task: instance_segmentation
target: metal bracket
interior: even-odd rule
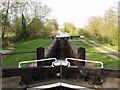
[[[68,62],[68,60],[80,61],[78,62],[82,61],[87,62],[100,63],[101,64],[101,68],[103,68],[103,63],[99,61],[95,61],[85,60],[73,58],[66,58],[65,61]],[[70,67],[70,63],[69,66],[67,67]]]
[[[57,59],[55,58],[49,58],[45,59],[35,60],[29,61],[25,61],[19,62],[19,66],[17,67],[21,68],[21,64],[26,63],[38,62],[39,60],[39,62],[42,61],[46,61],[55,60],[56,63],[57,61]],[[53,64],[51,66],[53,67],[55,66],[52,66]],[[52,63],[53,63],[53,62],[52,61]]]
[[[63,60],[58,60],[52,63],[53,68],[55,66],[61,66],[59,65],[65,66],[69,66],[70,64],[70,62]]]

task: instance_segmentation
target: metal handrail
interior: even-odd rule
[[[53,60],[54,59],[56,63],[57,59],[55,58],[48,58],[46,59],[35,60],[29,61],[25,61],[19,62],[19,66],[17,67],[21,68],[21,64],[25,63],[29,63],[41,61],[46,61]],[[52,66],[53,64],[51,66],[53,67],[55,66]],[[53,63],[53,62],[52,61],[52,63]]]
[[[100,63],[101,64],[101,68],[103,68],[103,63],[99,61],[95,61],[85,60],[80,59],[72,58],[66,58],[65,61],[68,61],[68,59],[70,60],[79,61],[89,62]],[[70,67],[70,63],[69,66],[67,67]]]
[[[29,61],[25,61],[19,62],[19,68],[21,68],[21,64],[25,63],[29,63],[41,61],[47,61],[55,59],[54,60],[56,61],[52,62],[52,65],[50,66],[54,67],[54,63],[58,61],[57,60],[56,58],[48,58],[46,59],[35,60]],[[80,61],[79,62],[81,61],[88,62],[100,63],[101,64],[101,68],[103,68],[103,63],[99,61],[95,61],[85,60],[73,58],[67,58],[64,60],[68,63],[68,67],[70,67],[70,62],[68,60]]]

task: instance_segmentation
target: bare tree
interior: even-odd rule
[[[5,32],[6,30],[6,26],[10,23],[8,21],[8,17],[10,5],[10,0],[8,0],[6,5],[6,2],[2,2],[1,5],[2,3],[2,39],[4,39]]]

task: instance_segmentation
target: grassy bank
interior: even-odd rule
[[[47,48],[52,42],[52,40],[50,39],[33,39],[35,40],[30,40],[22,41],[15,43],[15,48],[13,52],[23,52],[36,51],[36,48],[41,47]],[[18,54],[6,56],[2,58],[3,66],[4,67],[15,67],[19,65],[17,64],[21,61],[24,61],[36,59],[36,53],[27,53],[29,54],[25,53],[27,54]],[[4,48],[4,49],[8,49],[6,48],[8,47]]]
[[[120,67],[118,64],[120,63],[120,61],[115,60],[115,59],[108,56],[104,54],[88,53],[86,53],[86,59],[94,61],[99,61],[103,62],[105,67]],[[92,47],[85,43],[81,41],[73,41],[74,44],[80,47],[82,47],[86,48],[86,51],[98,52],[100,51],[98,51]]]

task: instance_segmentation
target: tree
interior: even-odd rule
[[[109,23],[115,25],[117,24],[117,11],[113,10],[115,9],[111,7],[111,8],[108,9],[105,13],[104,17],[104,21],[105,23]]]
[[[21,31],[19,37],[19,39],[26,39],[28,35],[27,29],[26,26],[26,20],[22,12],[22,22],[21,27],[22,25]]]
[[[44,23],[38,18],[40,17],[34,17],[30,24],[28,25],[27,29],[29,33],[30,38],[31,37],[35,36],[42,35],[44,31]]]
[[[49,28],[49,32],[50,30],[52,35],[56,35],[58,30],[58,24],[56,20],[55,19],[51,19],[49,20],[48,18],[46,24],[47,22],[46,26],[48,30]]]
[[[75,30],[76,29],[73,23],[69,22],[65,22],[67,23],[64,23],[64,26],[63,31],[70,34],[74,34],[73,33]]]
[[[48,34],[49,30],[48,27],[45,27],[45,21],[50,11],[50,9],[46,6],[44,5],[40,2],[36,2],[30,1],[28,2],[24,1],[24,2],[21,0],[5,0],[7,1],[3,1],[0,5],[3,8],[0,8],[0,12],[2,12],[2,21],[1,19],[2,25],[2,38],[4,38],[5,33],[8,31],[14,32],[17,39],[24,39],[31,35],[31,36],[36,35],[34,36],[38,35],[42,35],[40,34],[44,35]],[[56,24],[54,28],[56,29],[57,28],[57,24]],[[11,28],[8,28],[9,27]]]
[[[15,16],[12,21],[12,25],[13,31],[14,32],[16,37],[19,37],[21,32],[21,27],[22,29],[21,22],[22,22],[20,17],[16,16]]]
[[[90,34],[96,38],[98,38],[99,34],[99,27],[102,22],[102,18],[98,16],[97,17],[93,16],[94,17],[90,17],[88,20],[88,22],[87,29],[92,33]]]
[[[76,35],[78,35],[82,34],[82,29],[80,28],[76,28],[76,29],[74,33]]]
[[[109,8],[105,13],[103,17],[97,16],[97,17],[95,16],[91,17],[88,19],[88,23],[85,27],[85,28],[91,37],[93,37],[97,39],[106,43],[108,43],[112,45],[117,45],[118,43],[118,36],[117,38],[118,34],[118,30],[117,32],[118,28],[118,24],[117,21],[118,23],[117,17],[117,13],[114,8]]]
[[[114,8],[110,7],[112,8],[109,8],[106,12],[104,16],[104,24],[106,31],[106,35],[108,38],[109,43],[112,45],[114,45],[118,43],[118,37],[115,36],[118,36],[118,17],[117,12]]]
[[[17,0],[14,1],[16,2],[13,2],[12,9],[13,13],[11,14],[16,17],[15,20],[13,17],[13,21],[14,20],[13,25],[16,25],[15,28],[17,38],[20,38],[18,39],[24,38],[24,39],[28,37],[26,36],[33,37],[34,35],[36,36],[42,34],[44,34],[42,33],[46,31],[43,31],[47,28],[44,27],[44,20],[46,16],[47,16],[49,12],[49,8],[47,6],[43,6],[40,2],[34,2],[30,1],[29,3],[27,2],[21,2]],[[19,26],[19,30],[18,28]],[[20,21],[17,21],[18,20]]]
[[[32,17],[33,15],[33,19],[35,17],[39,17],[40,20],[44,21],[45,19],[48,15],[51,10],[50,11],[50,7],[49,9],[46,5],[44,5],[43,6],[41,2],[30,2],[30,9],[32,10],[31,15]]]
[[[9,24],[8,16],[9,12],[10,4],[10,0],[9,0],[5,2],[0,3],[3,5],[1,5],[2,9],[2,39],[4,39],[4,35],[5,35],[6,28]],[[7,3],[6,4],[6,2],[7,2]]]

